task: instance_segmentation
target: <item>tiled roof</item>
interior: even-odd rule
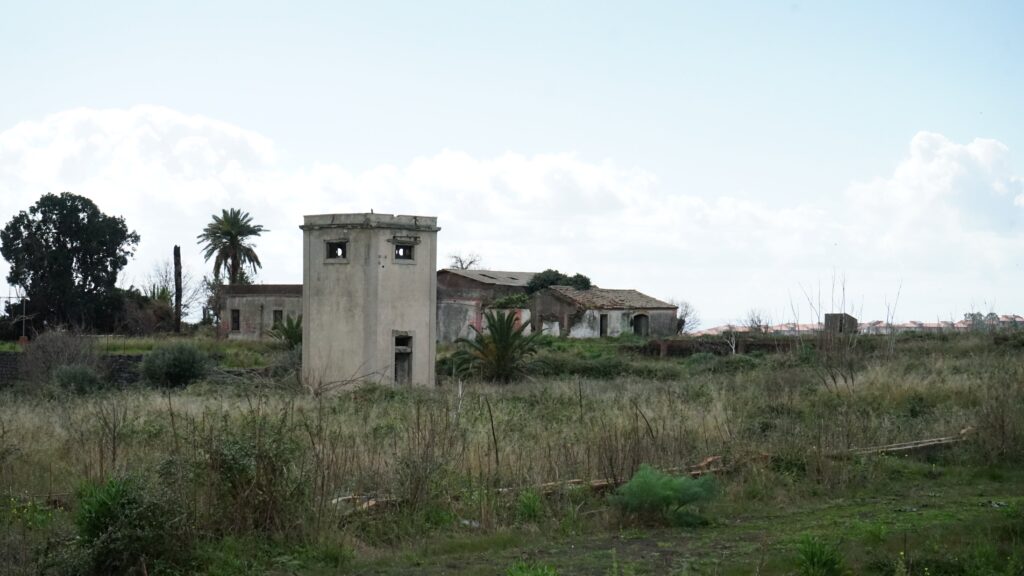
[[[662,301],[631,289],[604,289],[594,287],[586,290],[582,290],[567,286],[550,286],[550,290],[557,295],[576,304],[584,309],[677,309],[675,305]]]
[[[446,269],[441,271],[468,278],[481,283],[487,284],[520,287],[525,287],[536,273],[532,272],[518,272],[483,270],[471,269],[467,270],[455,269]]]
[[[303,285],[299,284],[260,284],[258,285],[227,285],[222,288],[222,295],[227,296],[260,295],[290,295],[301,296],[303,292]]]

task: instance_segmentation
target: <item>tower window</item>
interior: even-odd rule
[[[394,256],[396,260],[414,260],[414,246],[410,244],[395,244],[395,252]]]
[[[326,258],[330,260],[343,260],[347,258],[347,241],[328,241],[326,244]]]

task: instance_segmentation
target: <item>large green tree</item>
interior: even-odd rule
[[[229,284],[238,284],[243,277],[244,267],[248,265],[254,273],[261,265],[258,255],[249,239],[267,231],[262,225],[253,224],[251,216],[246,212],[236,209],[222,210],[221,216],[213,215],[213,219],[198,237],[198,243],[204,248],[204,256],[207,261],[214,257],[214,277],[219,278],[222,269],[227,268]]]
[[[19,213],[0,232],[0,253],[11,265],[6,281],[22,288],[27,300],[27,311],[34,323],[69,324],[85,328],[106,330],[113,326],[121,308],[121,297],[116,287],[118,274],[127,264],[139,242],[139,234],[128,229],[123,218],[106,215],[88,198],[67,192],[59,194],[46,194],[27,210]]]

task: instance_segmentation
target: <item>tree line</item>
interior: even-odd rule
[[[247,212],[232,208],[211,216],[211,220],[196,238],[207,262],[213,261],[212,272],[198,280],[182,271],[179,246],[174,246],[174,263],[166,261],[155,266],[145,286],[118,286],[119,277],[134,255],[141,240],[139,233],[130,229],[123,217],[104,214],[90,198],[68,192],[45,194],[33,205],[15,215],[0,231],[0,255],[11,265],[6,279],[11,286],[16,287],[20,298],[6,301],[0,336],[10,339],[25,332],[32,334],[60,326],[102,333],[148,333],[180,329],[182,317],[200,305],[206,310],[215,310],[219,289],[226,284],[249,284],[261,265],[253,240],[269,230],[254,222]],[[202,323],[213,322],[213,315],[204,313]]]

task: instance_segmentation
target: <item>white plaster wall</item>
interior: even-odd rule
[[[608,315],[607,337],[617,337],[624,333],[632,333],[632,328],[629,322],[634,312],[629,310],[587,310],[572,326],[567,337],[574,338],[600,338],[600,317],[603,313]]]
[[[542,334],[553,336],[561,336],[560,327],[560,323],[557,321],[543,321],[541,330]]]

